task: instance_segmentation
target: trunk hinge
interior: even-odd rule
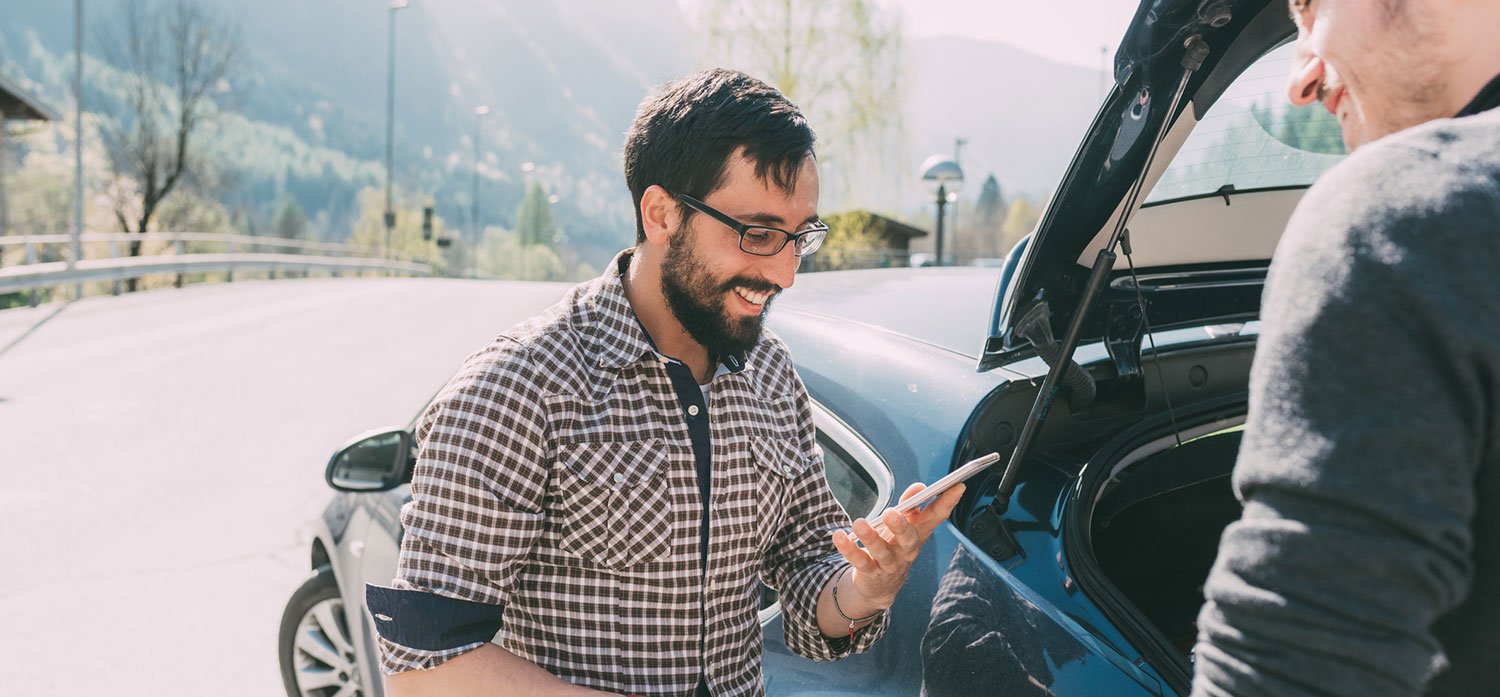
[[[1134,298],[1122,298],[1110,302],[1107,306],[1107,317],[1104,341],[1107,351],[1113,362],[1120,387],[1132,386],[1139,383],[1143,376],[1142,361],[1142,346],[1145,323],[1140,303]]]

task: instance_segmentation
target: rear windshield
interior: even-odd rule
[[[1295,47],[1289,43],[1274,49],[1250,66],[1225,92],[1195,128],[1147,198],[1145,203],[1214,194],[1231,185],[1235,191],[1306,186],[1341,159],[1345,152],[1337,122],[1320,103],[1298,108],[1287,103],[1286,86]]]

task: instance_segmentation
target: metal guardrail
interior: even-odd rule
[[[136,242],[159,241],[188,242],[213,242],[232,245],[331,252],[336,253],[350,253],[355,250],[343,243],[318,242],[270,237],[216,233],[172,232],[152,232],[148,233],[85,233],[79,236],[81,243],[104,242]],[[0,236],[0,247],[23,245],[41,246],[46,245],[66,245],[71,243],[71,236],[64,234],[26,235]]]
[[[35,304],[35,289],[102,281],[115,282],[152,275],[178,275],[180,284],[181,274],[226,272],[231,281],[236,271],[268,271],[272,274],[288,271],[330,271],[336,275],[343,272],[382,271],[421,276],[433,275],[433,267],[422,263],[358,257],[353,255],[363,252],[345,244],[216,233],[157,232],[153,233],[86,233],[80,236],[81,243],[109,242],[111,247],[111,257],[79,260],[70,267],[67,261],[37,262],[37,248],[52,245],[68,246],[72,241],[69,235],[21,235],[0,237],[0,250],[7,246],[26,246],[26,261],[19,265],[0,267],[0,293],[32,290]],[[222,253],[185,253],[184,242],[204,242],[224,244],[230,247],[289,249],[325,253],[321,255],[229,251]],[[116,255],[116,243],[167,241],[176,243],[176,254],[129,257]]]
[[[392,271],[421,276],[431,275],[431,267],[425,264],[368,259],[301,255],[248,253],[161,255],[153,256],[86,260],[77,262],[70,271],[65,261],[28,264],[0,269],[0,292],[10,292],[34,288],[97,281],[117,281],[149,275],[246,271],[291,271],[326,270],[338,273],[371,270]]]

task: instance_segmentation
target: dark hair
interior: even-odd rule
[[[776,89],[743,72],[715,68],[695,73],[660,86],[641,103],[624,141],[623,160],[625,178],[635,206],[638,244],[645,240],[641,203],[645,190],[654,185],[702,199],[721,186],[730,156],[742,146],[748,159],[755,163],[755,175],[787,191],[795,186],[798,169],[807,157],[813,155],[815,136],[800,110]],[[690,212],[678,202],[685,215]]]

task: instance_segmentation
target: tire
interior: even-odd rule
[[[362,688],[358,652],[353,646],[343,601],[331,568],[325,565],[317,569],[291,596],[280,623],[278,655],[284,686],[289,697],[363,697],[366,693]]]

